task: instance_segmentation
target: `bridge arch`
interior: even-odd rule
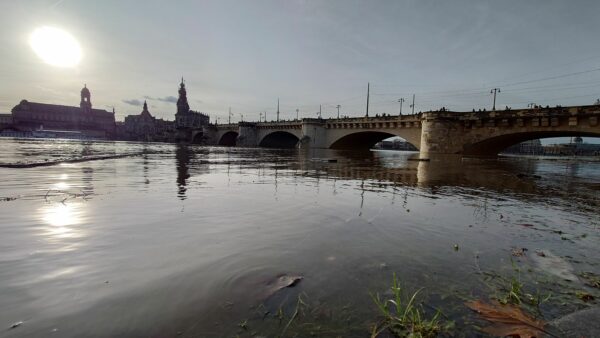
[[[229,146],[231,147],[236,146],[239,133],[236,131],[226,131],[220,138],[218,142],[218,145],[225,146]]]
[[[591,137],[600,138],[600,132],[596,133],[592,132],[562,131],[535,131],[533,132],[529,132],[509,133],[484,139],[478,142],[470,144],[465,144],[463,150],[463,155],[470,157],[496,157],[499,153],[513,145],[527,141],[537,139],[561,137],[574,137],[578,136],[583,137]]]
[[[202,131],[197,131],[192,134],[192,139],[191,137],[192,144],[200,144],[204,143],[204,135]]]
[[[420,145],[420,128],[415,128],[413,129],[408,129],[400,133],[394,130],[382,131],[368,130],[356,131],[350,130],[338,135],[334,135],[328,147],[332,149],[370,149],[377,143],[391,137],[399,137],[411,144],[416,148],[419,149]]]
[[[266,135],[260,140],[259,145],[260,147],[271,148],[296,148],[298,143],[300,139],[292,133],[285,131],[275,131]]]
[[[375,131],[365,131],[361,132],[353,133],[343,136],[335,141],[331,144],[330,148],[335,149],[370,149],[377,143],[385,139],[396,136],[392,133]]]

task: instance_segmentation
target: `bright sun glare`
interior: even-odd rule
[[[35,52],[45,63],[59,67],[74,67],[79,64],[82,54],[79,44],[74,37],[67,32],[57,28],[47,26],[38,28],[31,34],[29,42],[31,47]]]

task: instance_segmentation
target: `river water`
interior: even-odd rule
[[[56,159],[132,154],[126,157],[25,168],[0,168],[0,337],[174,337],[283,336],[369,337],[372,326],[382,319],[370,295],[388,296],[393,273],[409,293],[424,287],[420,294],[426,314],[438,309],[457,325],[455,335],[472,336],[483,323],[463,303],[471,299],[489,299],[502,292],[498,276],[516,276],[529,291],[553,295],[539,310],[546,321],[590,305],[576,296],[577,290],[599,296],[580,274],[600,274],[600,162],[548,161],[516,158],[492,160],[442,158],[424,162],[414,161],[415,152],[348,152],[328,150],[276,150],[131,143],[1,139],[0,163],[44,162]],[[283,275],[304,277],[294,286],[277,290],[276,279]]]

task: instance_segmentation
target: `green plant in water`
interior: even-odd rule
[[[422,289],[418,290],[409,297],[404,297],[402,289],[395,274],[394,273],[392,289],[393,299],[382,299],[379,294],[375,295],[371,294],[372,299],[379,310],[384,317],[382,323],[374,325],[372,332],[371,337],[374,338],[387,329],[396,336],[401,337],[417,337],[421,338],[435,337],[441,332],[447,330],[452,323],[443,323],[440,317],[442,312],[438,311],[431,319],[427,319],[423,310],[421,304],[417,303],[417,297]]]
[[[494,282],[497,294],[495,297],[498,301],[500,303],[505,305],[508,304],[523,306],[539,313],[540,311],[539,307],[543,303],[547,301],[551,298],[551,292],[544,296],[543,296],[538,289],[535,294],[529,293],[524,290],[524,285],[521,281],[521,272],[520,268],[516,266],[515,262],[511,259],[511,263],[514,273],[509,279],[506,278],[497,274],[489,273],[487,274],[500,281],[495,283]]]

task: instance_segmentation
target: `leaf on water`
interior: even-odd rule
[[[278,291],[284,288],[288,287],[292,287],[299,283],[304,277],[297,275],[281,275],[276,278],[268,283],[268,288],[266,292],[266,297],[269,297]]]
[[[544,329],[545,323],[532,317],[524,312],[519,307],[512,305],[503,305],[497,302],[493,302],[490,304],[478,300],[465,303],[466,306],[477,312],[486,320],[493,324],[482,329],[483,331],[494,336],[506,337],[506,336],[523,338],[540,337],[545,333]]]

